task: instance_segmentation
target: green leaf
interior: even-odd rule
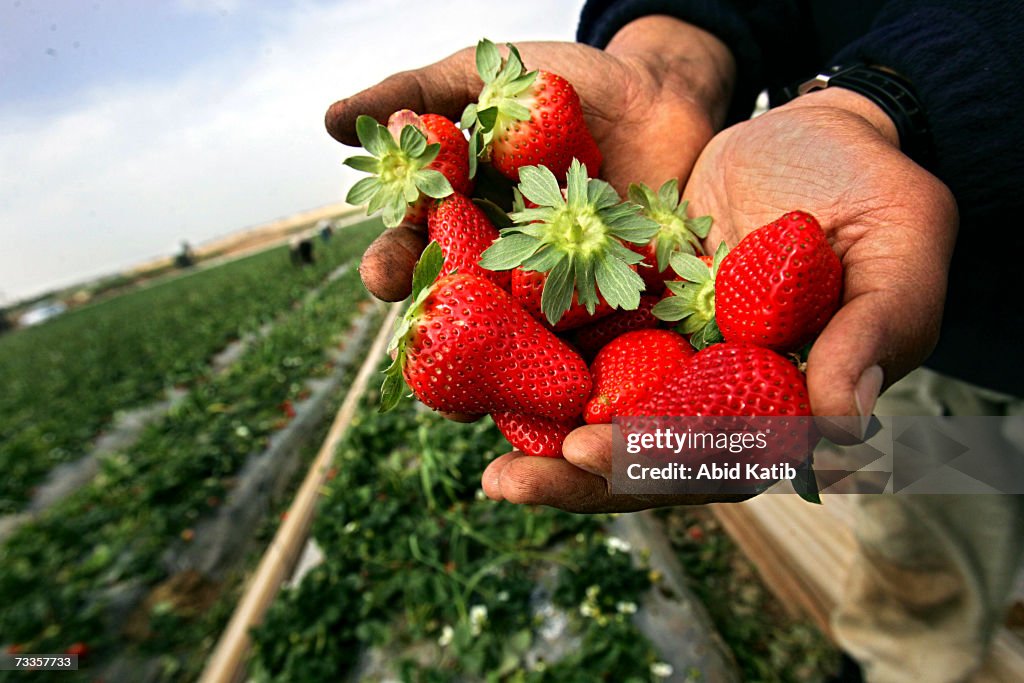
[[[578,259],[575,264],[575,275],[577,295],[578,301],[585,306],[589,313],[593,314],[599,301],[596,291],[595,272],[594,261],[589,259]]]
[[[588,200],[597,211],[620,203],[620,198],[618,194],[610,184],[604,181],[597,179],[592,179],[588,184]]]
[[[524,64],[522,60],[521,55],[516,46],[510,43],[505,43],[509,51],[509,56],[507,60],[508,74],[511,82],[519,78],[525,69]]]
[[[366,177],[356,182],[349,191],[346,197],[346,202],[355,205],[360,205],[365,203],[373,197],[378,192],[382,185],[378,177]]]
[[[427,139],[424,133],[409,123],[402,130],[400,134],[399,145],[400,149],[410,157],[414,158],[420,156],[426,148],[427,144]]]
[[[563,252],[548,245],[545,246],[523,262],[522,266],[524,270],[547,272],[551,270],[565,255]]]
[[[417,165],[420,168],[424,168],[434,161],[439,153],[441,147],[440,143],[432,143],[434,144],[427,145],[423,152],[420,153],[416,159]]]
[[[713,221],[710,215],[685,219],[687,228],[699,238],[702,239],[706,238],[712,226]]]
[[[572,276],[573,272],[572,260],[564,257],[548,274],[542,293],[541,306],[543,313],[550,324],[555,325],[570,306],[574,289]]]
[[[407,204],[411,204],[417,201],[420,197],[420,192],[416,185],[414,177],[413,182],[406,181],[402,183],[403,198]]]
[[[483,252],[479,265],[485,269],[498,271],[510,269],[520,265],[541,247],[541,242],[534,238],[523,234],[512,234],[500,238]]]
[[[643,279],[623,262],[617,259],[606,256],[597,260],[595,267],[596,280],[598,289],[610,306],[627,310],[634,310],[639,306],[640,293],[644,288]]]
[[[689,286],[688,284],[683,282],[670,280],[665,282],[666,288],[673,294],[680,297],[683,293],[685,288]]]
[[[477,169],[478,159],[481,149],[482,134],[478,131],[470,135],[469,144],[469,176],[471,179],[475,177]]]
[[[656,237],[655,250],[655,254],[658,271],[662,272],[669,267],[670,259],[675,250],[674,240],[663,237],[660,238]]]
[[[537,71],[531,71],[509,82],[505,90],[514,95],[520,94],[528,89],[533,84],[537,77],[538,73]]]
[[[387,148],[379,144],[377,129],[382,127],[376,120],[369,116],[365,115],[357,116],[356,127],[357,136],[362,146],[375,157],[381,157]]]
[[[729,248],[723,240],[719,245],[713,257],[712,272],[712,277],[716,278],[722,262],[729,252]]]
[[[671,211],[675,210],[679,203],[680,198],[679,194],[678,183],[676,179],[672,178],[662,184],[658,191],[658,201],[662,204],[666,210]]]
[[[696,256],[681,251],[677,251],[670,256],[670,264],[677,275],[689,282],[700,284],[711,280],[711,272],[709,267]]]
[[[403,194],[398,193],[383,207],[382,220],[387,227],[397,227],[402,221],[408,208],[408,203]]]
[[[343,164],[359,171],[376,174],[380,172],[380,162],[375,157],[369,156],[352,156],[345,160]]]
[[[488,199],[476,198],[476,197],[471,200],[482,210],[493,225],[500,230],[512,227],[514,224],[508,214],[496,203]]]
[[[498,104],[497,109],[503,115],[522,121],[528,121],[531,117],[531,113],[528,108],[512,99],[504,99]],[[490,127],[493,128],[493,123]]]
[[[402,373],[403,357],[400,351],[400,354],[385,371],[385,377],[381,389],[381,396],[379,408],[379,412],[383,413],[389,411],[395,407],[399,401],[405,388],[405,381]]]
[[[796,475],[792,481],[792,484],[797,494],[804,500],[813,504],[822,504],[819,493],[819,487],[811,462],[805,464],[797,468]]]
[[[416,299],[421,291],[433,283],[443,268],[444,260],[442,250],[438,242],[432,240],[422,253],[413,271],[412,288],[412,298]]]
[[[691,333],[690,342],[693,347],[699,351],[713,344],[725,341],[715,320],[713,319],[699,330],[695,332]]]
[[[577,209],[583,208],[587,202],[587,182],[588,180],[585,169],[579,161],[574,158],[568,170],[566,178],[567,184],[566,197],[568,206]]]
[[[472,103],[467,105],[462,114],[460,120],[460,127],[464,130],[469,130],[475,125],[477,118],[477,103]]]
[[[426,196],[434,198],[442,198],[451,195],[454,191],[446,177],[439,171],[428,169],[423,169],[415,173],[413,177],[416,188]]]
[[[372,214],[380,210],[390,202],[397,198],[404,202],[401,196],[400,188],[396,188],[392,186],[386,186],[382,184],[380,190],[373,194],[370,198],[367,207],[368,214]]]
[[[475,56],[477,71],[484,83],[489,83],[493,81],[502,65],[502,61],[500,53],[495,44],[488,39],[484,38],[478,42]]]
[[[519,188],[525,198],[540,206],[555,207],[564,205],[565,201],[562,196],[558,181],[553,173],[546,166],[524,166],[519,169],[520,177],[520,183]]]
[[[652,309],[652,313],[657,319],[670,322],[680,321],[692,313],[679,296],[673,296],[663,299],[656,303]]]
[[[493,106],[482,110],[477,110],[477,120],[481,128],[484,132],[493,130],[499,112],[498,107]]]
[[[636,213],[636,205],[623,204],[631,213],[620,215],[613,220],[608,222],[611,234],[622,240],[637,244],[647,244],[658,232],[660,226],[654,221]]]
[[[628,200],[648,210],[652,208],[649,196],[650,189],[644,184],[631,183],[628,188],[627,193]]]
[[[635,265],[641,263],[644,257],[636,252],[629,249],[617,240],[611,239],[605,244],[605,248],[608,254],[627,265]]]

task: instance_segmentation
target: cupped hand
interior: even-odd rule
[[[695,215],[712,214],[716,223],[705,244],[711,251],[723,240],[732,247],[748,233],[794,209],[806,210],[818,218],[845,268],[842,306],[812,347],[807,366],[808,387],[814,415],[849,417],[847,424],[835,419],[821,424],[828,437],[847,444],[863,433],[879,391],[922,363],[936,343],[942,314],[948,269],[958,225],[957,207],[947,187],[900,152],[895,128],[883,112],[859,95],[834,88],[807,96],[718,134],[701,153],[684,191]],[[528,457],[512,452],[493,461],[484,474],[484,490],[490,497],[520,503],[544,504],[576,512],[614,512],[678,504],[713,502],[722,498],[613,497],[610,492],[612,445],[610,426],[587,426],[571,433],[564,444],[564,461]]]
[[[945,296],[947,275],[959,221],[955,201],[946,186],[899,151],[897,133],[890,119],[872,103],[854,92],[833,88],[804,96],[718,134],[700,156],[684,192],[696,214],[712,214],[715,223],[705,245],[712,250],[723,240],[733,247],[744,235],[794,209],[804,210],[817,217],[844,267],[842,306],[813,345],[807,364],[807,380],[813,414],[820,416],[847,416],[848,424],[838,431],[825,422],[827,436],[847,444],[863,434],[879,391],[922,363],[937,343]]]
[[[655,187],[673,177],[684,183],[698,155],[724,118],[732,81],[732,58],[724,45],[707,33],[669,17],[644,17],[624,27],[603,51],[579,43],[533,42],[517,44],[527,69],[545,68],[571,81],[582,99],[585,119],[605,159],[600,175],[624,195],[630,182],[643,182]],[[435,64],[391,76],[375,86],[333,104],[325,115],[329,134],[346,145],[358,145],[354,122],[363,113],[384,122],[393,111],[406,108],[422,113],[433,112],[458,120],[465,106],[476,99],[483,85],[476,71],[473,48],[466,48]],[[362,269],[367,289],[380,298],[392,301],[406,297],[412,268],[418,242],[405,231],[387,230],[368,251]]]

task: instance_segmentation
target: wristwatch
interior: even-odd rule
[[[835,66],[809,80],[784,88],[782,92],[783,103],[810,92],[830,87],[839,87],[859,93],[872,101],[884,111],[894,123],[898,134],[901,151],[920,165],[929,168],[934,156],[933,140],[924,109],[909,80],[894,72],[880,67],[861,64]]]

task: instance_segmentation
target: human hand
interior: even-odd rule
[[[605,159],[600,175],[624,195],[630,182],[643,182],[655,187],[671,177],[684,182],[703,147],[723,122],[732,86],[734,64],[726,47],[710,34],[666,16],[640,18],[623,28],[603,51],[582,44],[550,42],[523,43],[518,45],[528,69],[542,67],[569,79],[582,99],[586,121]],[[473,48],[467,48],[433,65],[394,75],[369,89],[333,104],[326,114],[326,126],[331,135],[345,144],[356,145],[355,120],[362,113],[383,121],[395,110],[406,108],[422,113],[433,112],[458,120],[464,107],[477,98],[483,84],[477,75]],[[390,301],[400,300],[409,294],[412,267],[424,241],[408,226],[384,232],[367,252],[360,270],[367,288],[379,298]]]
[[[790,210],[801,209],[816,215],[845,268],[841,307],[814,344],[807,362],[807,379],[812,411],[817,416],[847,416],[848,425],[822,420],[821,427],[830,438],[846,444],[863,435],[880,390],[922,363],[937,341],[945,297],[947,273],[959,222],[955,202],[947,187],[900,152],[895,127],[882,110],[861,95],[833,87],[801,97],[784,106],[725,130],[712,140],[701,155],[684,191],[696,215],[712,214],[715,222],[705,244],[712,252],[722,240],[733,247],[743,236]]]

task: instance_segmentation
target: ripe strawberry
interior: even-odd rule
[[[781,351],[796,350],[810,341],[823,329],[838,307],[842,285],[842,266],[816,219],[805,212],[794,211],[751,233],[723,260],[715,287],[717,322],[724,338],[731,341],[747,341]]]
[[[420,225],[425,224],[427,211],[431,198],[442,198],[455,191],[467,195],[472,191],[473,183],[469,176],[468,143],[460,130],[445,117],[434,114],[417,115],[408,109],[393,113],[386,128],[367,115],[358,117],[356,127],[360,143],[373,156],[353,156],[344,162],[347,166],[373,174],[359,181],[351,188],[346,199],[351,204],[368,203],[368,214],[383,208],[383,221],[389,227],[395,227],[404,220]]]
[[[544,318],[555,326],[575,300],[593,316],[602,298],[611,308],[636,309],[645,284],[634,268],[643,258],[624,246],[624,242],[645,244],[658,229],[657,224],[639,214],[639,206],[621,202],[617,194],[608,183],[587,177],[587,169],[574,159],[569,169],[564,195],[554,174],[544,166],[525,166],[520,169],[521,182],[519,188],[523,198],[537,206],[515,211],[508,216],[517,224],[501,231],[502,237],[484,253],[480,265],[491,270],[504,270],[520,266],[525,270],[547,273],[539,305]]]
[[[584,410],[584,420],[589,424],[610,423],[613,417],[632,414],[633,407],[661,388],[671,378],[683,374],[694,352],[687,340],[675,332],[666,330],[646,329],[627,333],[613,340],[599,352],[591,367],[593,390]]]
[[[811,341],[825,326],[838,307],[842,284],[842,267],[817,221],[808,213],[793,211],[749,234],[728,254],[722,244],[710,276],[693,256],[678,253],[670,260],[677,273],[692,284],[679,286],[667,285],[678,297],[666,299],[655,308],[655,315],[664,320],[683,320],[679,331],[693,334],[695,346],[721,340],[750,342],[779,351],[794,351]]]
[[[84,657],[88,655],[89,651],[89,648],[87,644],[83,642],[76,642],[65,648],[64,654],[72,655],[76,655],[80,657]]]
[[[684,373],[667,374],[661,388],[636,404],[636,415],[665,416],[811,416],[811,411],[804,376],[796,366],[784,357],[768,349],[746,343],[726,342],[712,345],[693,356]]]
[[[656,329],[661,323],[653,314],[652,309],[660,298],[654,295],[642,295],[637,310],[617,311],[599,320],[573,330],[570,341],[585,359],[593,359],[601,349],[613,340],[629,332],[645,329]]]
[[[544,457],[562,457],[562,444],[569,433],[583,423],[577,418],[565,421],[556,421],[531,415],[509,412],[497,412],[492,414],[495,424],[508,441],[518,450],[528,455]]]
[[[456,192],[447,197],[437,200],[429,210],[427,219],[429,240],[438,242],[444,259],[443,276],[455,271],[482,277],[490,280],[506,291],[510,289],[510,274],[506,271],[495,271],[487,270],[478,265],[481,255],[499,236],[498,230],[483,211],[472,200]]]
[[[592,323],[615,312],[601,297],[592,314],[579,302],[578,297],[574,294],[570,307],[554,325],[550,325],[545,318],[542,305],[544,288],[548,277],[547,273],[516,268],[511,273],[511,294],[522,307],[535,318],[558,333]],[[504,271],[490,271],[497,273]]]
[[[390,348],[397,352],[382,388],[381,410],[392,408],[401,394],[403,377],[421,402],[438,411],[472,414],[515,412],[563,421],[578,417],[590,392],[590,378],[585,363],[569,346],[535,320],[506,293],[488,280],[470,274],[456,273],[433,281],[443,266],[439,245],[431,242],[418,263],[413,275],[413,302],[398,327]]]
[[[476,54],[477,67],[484,86],[477,103],[468,105],[461,118],[462,129],[471,129],[470,150],[472,176],[477,155],[488,161],[506,177],[518,182],[520,168],[529,165],[546,165],[559,179],[563,180],[572,160],[577,157],[596,176],[602,161],[602,156],[584,120],[582,104],[572,85],[561,76],[542,70],[526,72],[517,48],[509,44],[509,57],[503,61],[496,46],[490,40],[484,39],[478,43]]]
[[[657,294],[665,289],[664,282],[676,276],[669,266],[670,256],[676,252],[701,255],[703,251],[700,240],[706,238],[713,222],[709,215],[691,219],[687,214],[688,201],[680,201],[677,181],[673,178],[663,184],[656,193],[644,184],[631,184],[628,190],[629,200],[640,206],[644,215],[659,224],[659,230],[646,245],[626,245],[645,257],[638,271],[645,283],[647,292]]]

